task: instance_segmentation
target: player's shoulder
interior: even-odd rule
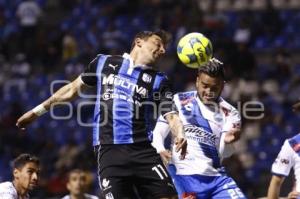
[[[286,140],[285,141],[283,146],[289,147],[288,146],[294,151],[297,153],[300,153],[300,133],[299,133],[294,136]]]
[[[174,98],[177,98],[181,101],[186,100],[193,99],[197,96],[197,92],[195,91],[187,91],[185,92],[179,92],[174,95]]]
[[[225,98],[220,97],[219,99],[219,103],[220,107],[230,110],[238,110],[236,108],[224,99]]]
[[[8,181],[6,182],[4,182],[0,183],[0,190],[11,189],[9,188],[14,188],[13,184],[11,183],[13,182]]]
[[[105,58],[120,58],[121,60],[122,56],[118,55],[113,55],[101,54],[97,54],[92,60],[90,63],[90,64],[94,64],[98,63],[99,59],[102,58],[100,59]]]
[[[144,71],[149,73],[149,72],[156,75],[158,78],[163,79],[169,81],[169,79],[168,75],[164,72],[163,72],[151,67],[150,67],[145,70]]]
[[[234,115],[237,114],[239,115],[239,113],[237,109],[232,105],[224,99],[221,96],[219,99],[219,105],[221,109],[225,114],[225,115],[228,114]]]
[[[2,182],[4,183],[0,183],[0,194],[9,194],[13,196],[16,196],[16,191],[12,183],[13,182]]]
[[[161,115],[160,115],[157,120],[157,123],[160,124],[168,124],[167,120]]]

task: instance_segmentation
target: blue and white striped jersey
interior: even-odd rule
[[[300,192],[300,134],[298,134],[293,137],[289,139],[286,139],[277,157],[272,166],[272,174],[286,177],[289,175],[291,168],[293,168],[296,181],[296,191]]]
[[[220,98],[218,103],[216,103],[217,107],[212,108],[204,105],[198,97],[196,91],[186,92],[175,94],[173,100],[179,112],[179,115],[183,123],[188,145],[186,158],[182,160],[179,159],[180,154],[175,152],[175,146],[172,150],[172,161],[176,167],[176,173],[180,175],[190,175],[197,174],[211,176],[216,176],[221,175],[221,159],[232,155],[234,146],[225,144],[223,139],[226,132],[233,128],[241,125],[241,121],[239,112],[222,98]],[[153,133],[154,139],[152,144],[159,152],[164,150],[163,141],[170,129],[166,121],[161,117],[160,117],[155,128]]]
[[[172,94],[169,81],[165,75],[147,66],[134,66],[133,61],[127,53],[122,56],[99,55],[89,64],[84,73],[81,74],[81,78],[84,84],[97,87],[97,96],[94,113],[93,145],[106,144],[128,144],[146,142],[152,142],[152,133],[154,126],[159,114],[166,114],[172,111]]]

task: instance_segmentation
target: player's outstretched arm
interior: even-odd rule
[[[169,124],[173,137],[175,138],[176,152],[181,152],[181,159],[184,159],[187,151],[187,142],[184,131],[183,124],[179,117],[178,113],[170,113],[165,116],[165,117]]]
[[[271,179],[270,186],[269,184],[267,199],[278,199],[279,197],[281,186],[285,178],[286,177],[281,176],[273,175]]]
[[[45,113],[49,110],[51,106],[58,104],[62,102],[66,102],[70,101],[76,97],[77,95],[78,97],[78,91],[83,88],[85,84],[82,81],[80,76],[72,82],[66,85],[61,88],[50,97],[42,103],[31,110],[27,112],[23,115],[17,120],[16,126],[22,129],[23,130],[25,130],[25,127],[36,119],[40,116]]]

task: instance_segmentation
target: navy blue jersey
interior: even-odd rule
[[[81,79],[86,85],[93,86],[97,86],[97,96],[94,113],[93,141],[93,145],[106,144],[126,144],[146,142],[151,142],[152,138],[152,132],[157,118],[159,114],[164,115],[172,111],[172,94],[169,81],[165,75],[147,66],[134,66],[128,54],[121,56],[98,55],[88,66],[81,75]]]

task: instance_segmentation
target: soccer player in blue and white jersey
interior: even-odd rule
[[[170,198],[176,196],[176,191],[170,178],[159,156],[151,145],[153,128],[157,117],[155,113],[160,112],[169,123],[176,140],[177,151],[184,157],[186,146],[183,127],[177,112],[173,110],[172,101],[172,94],[168,78],[162,73],[153,69],[153,65],[165,52],[165,48],[168,41],[168,34],[164,31],[142,31],[135,36],[130,53],[121,55],[104,55],[100,54],[89,64],[85,70],[77,79],[61,88],[45,101],[19,118],[16,125],[22,129],[27,125],[49,110],[51,106],[64,102],[70,101],[77,96],[80,91],[89,86],[97,87],[97,96],[94,113],[93,142],[98,159],[98,173],[101,178],[101,182],[103,194],[106,198],[134,198],[134,187],[142,198]]]
[[[184,92],[175,94],[173,100],[179,112],[179,115],[183,123],[188,144],[186,157],[183,161],[176,152],[174,154],[174,146],[172,149],[172,155],[166,151],[163,144],[164,139],[170,131],[169,126],[165,120],[161,117],[158,121],[153,133],[153,145],[157,148],[157,152],[161,154],[163,159],[166,161],[171,157],[171,164],[175,165],[176,174],[171,171],[180,198],[189,198],[206,199],[214,198],[225,199],[229,198],[236,199],[245,197],[232,178],[227,176],[221,164],[222,159],[230,156],[234,151],[233,142],[239,139],[241,120],[238,111],[220,96],[224,86],[224,70],[221,62],[216,59],[212,59],[209,63],[199,68],[196,84],[196,91]]]
[[[290,192],[288,198],[300,198],[300,134],[298,134],[293,137],[285,140],[285,141],[277,157],[272,166],[271,170],[273,175],[272,176],[268,191],[268,199],[278,199],[280,194],[281,186],[287,176],[289,175],[291,168],[293,168],[296,181],[295,191],[294,189],[291,193]]]
[[[0,198],[3,199],[29,199],[29,192],[35,189],[38,185],[40,166],[39,159],[36,157],[32,155],[28,154],[20,154],[13,162],[13,181],[11,182],[6,182],[0,183]]]

